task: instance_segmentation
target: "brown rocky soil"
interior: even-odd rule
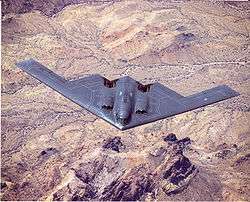
[[[13,1],[3,1],[2,38],[2,72],[1,89],[2,95],[1,134],[1,200],[226,200],[242,200],[249,201],[250,114],[249,28],[249,3],[237,3],[233,2],[215,3],[192,1],[134,1],[126,1],[97,3],[65,1],[53,1],[49,4],[44,1],[30,1],[33,6],[20,11],[24,1],[19,1],[20,4],[5,4]],[[67,78],[74,78],[95,73],[114,79],[123,75],[128,75],[145,84],[157,81],[185,95],[190,94],[223,84],[228,85],[242,95],[237,97],[180,115],[125,131],[119,131],[111,125],[89,113],[18,69],[14,63],[29,58],[35,59]],[[81,3],[76,5],[65,6],[72,3]]]

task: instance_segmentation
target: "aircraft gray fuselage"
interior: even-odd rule
[[[124,125],[128,123],[132,112],[134,110],[133,107],[132,102],[135,96],[136,84],[136,82],[129,82],[129,81],[128,77],[122,77],[124,78],[120,78],[116,83],[116,91],[115,95],[113,112],[115,117],[118,122]]]
[[[74,80],[68,80],[56,74],[41,64],[32,59],[17,63],[17,66],[29,74],[47,85],[67,98],[120,129],[123,130],[175,115],[189,111],[239,95],[240,94],[225,85],[221,85],[189,96],[184,96],[165,86],[157,82],[148,85],[144,85],[140,83],[128,76],[122,77],[117,80],[111,81],[97,74]]]

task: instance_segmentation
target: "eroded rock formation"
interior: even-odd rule
[[[200,197],[206,199],[214,200],[220,198],[220,189],[216,190],[212,197],[207,193],[215,186],[209,183],[214,174],[207,174],[204,170],[200,171],[183,153],[186,149],[182,143],[186,139],[177,140],[175,141],[170,141],[163,143],[159,146],[152,148],[152,150],[145,154],[140,156],[140,162],[134,163],[132,167],[127,160],[121,152],[107,148],[99,149],[93,158],[90,158],[86,161],[72,166],[73,176],[63,187],[60,185],[55,189],[53,193],[49,198],[53,200],[90,200],[119,201],[154,200],[161,196],[161,199],[168,200],[178,194],[179,199],[184,199],[187,197],[181,193],[190,186],[195,190],[198,186],[206,184],[205,190],[200,190],[198,197],[194,198],[190,195],[191,199],[197,200]],[[196,183],[190,183],[196,178]],[[114,138],[122,141],[118,136]],[[214,180],[217,184],[221,183],[217,180]],[[109,138],[103,145],[110,141]],[[203,178],[204,172],[207,176]],[[175,136],[173,133],[169,136]]]

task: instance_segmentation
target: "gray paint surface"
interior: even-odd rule
[[[110,81],[103,77],[97,74],[71,81],[67,80],[53,72],[35,60],[31,59],[17,63],[17,66],[35,78],[39,80],[72,101],[86,109],[94,114],[110,123],[119,129],[123,130],[172,116],[217,102],[239,95],[240,94],[225,85],[221,85],[190,96],[185,97],[159,83],[154,83],[147,85],[143,85],[128,76],[122,77],[114,81]]]

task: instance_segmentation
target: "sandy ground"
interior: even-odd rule
[[[2,20],[2,103],[1,124],[2,200],[134,200],[244,200],[249,201],[250,115],[249,27],[248,4],[241,5],[224,3],[186,2],[138,1],[134,0],[99,4],[81,4],[68,6],[51,16],[47,16],[41,11],[34,10],[21,14],[7,13]],[[128,75],[145,84],[157,81],[185,95],[189,95],[224,83],[242,94],[237,97],[183,114],[125,131],[120,131],[71,102],[23,72],[14,65],[17,61],[34,58],[57,73],[70,79],[86,75],[98,73],[110,79],[115,79],[124,75]],[[164,171],[171,171],[173,176],[179,173],[174,168],[178,162],[184,162],[186,156],[197,171],[188,176],[183,174],[183,180],[178,186],[165,177]],[[187,137],[191,139],[191,143],[184,147],[177,143],[165,143],[161,137],[173,132],[179,140]],[[114,137],[120,137],[123,148],[120,152],[102,148],[104,142]],[[150,155],[162,157],[152,164]],[[89,180],[83,179],[82,174],[89,176]],[[164,152],[154,154],[162,147]]]

